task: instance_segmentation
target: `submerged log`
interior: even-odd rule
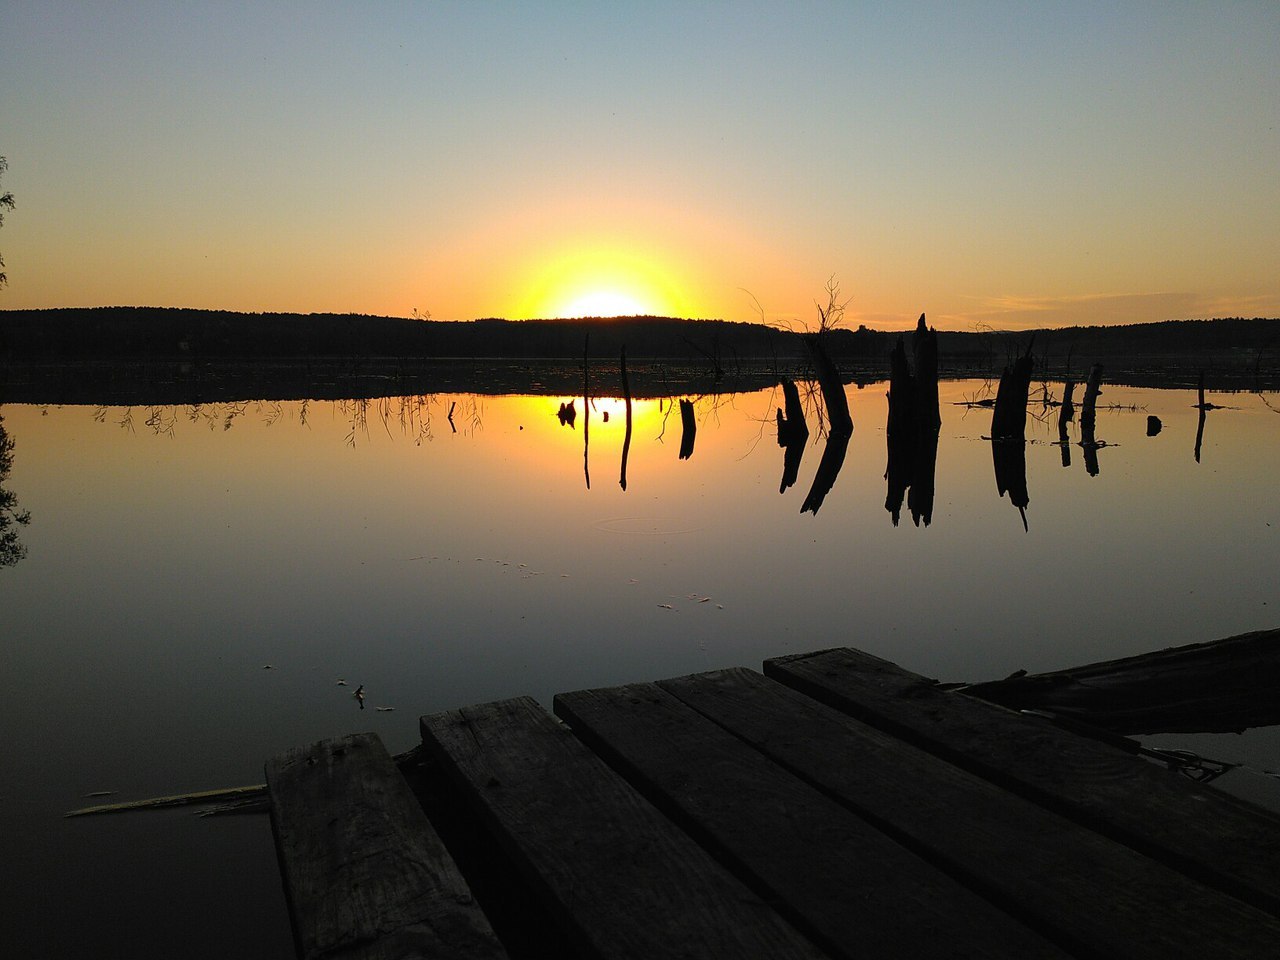
[[[1251,727],[1280,724],[1280,629],[1271,629],[1053,672],[1021,676],[964,687],[964,693],[1014,709],[1044,710],[1120,734],[1238,732]]]

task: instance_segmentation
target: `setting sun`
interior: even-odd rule
[[[566,305],[557,312],[558,316],[569,318],[635,316],[653,313],[638,300],[624,293],[614,290],[595,290],[579,297]]]
[[[589,249],[560,254],[531,270],[525,300],[519,312],[523,317],[568,318],[655,315],[679,316],[688,306],[671,271],[651,258],[637,255],[623,249]]]

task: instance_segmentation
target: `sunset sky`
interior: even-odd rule
[[[808,322],[830,276],[849,294],[848,322],[889,329],[909,326],[922,310],[939,329],[1014,328],[1236,315],[1280,317],[1280,2],[1226,3],[465,3],[83,2],[9,0],[0,19],[0,152],[10,163],[1,183],[18,201],[0,232],[8,279],[0,308],[119,304],[408,315],[416,308],[440,319],[641,313]]]

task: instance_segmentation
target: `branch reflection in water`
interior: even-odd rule
[[[30,522],[30,513],[19,508],[16,494],[4,487],[12,469],[14,442],[4,427],[4,418],[0,415],[0,567],[13,566],[26,556],[27,550],[18,537],[16,527],[25,526]]]
[[[823,450],[799,511],[818,513],[847,465],[852,436],[823,428],[830,422],[818,381],[778,377],[780,394],[763,391],[676,396],[637,392],[631,398],[635,408],[624,437],[621,412],[635,383],[630,364],[621,397],[592,397],[599,389],[583,383],[583,470],[589,482],[589,422],[594,411],[602,416],[604,441],[621,443],[623,490],[632,487],[637,463],[650,460],[653,442],[664,444],[668,426],[680,425],[679,460],[689,460],[699,433],[707,431],[694,473],[719,485],[727,480],[722,430],[735,422],[721,413],[744,410],[746,421],[758,425],[757,443],[772,425],[783,457],[779,494],[798,484],[807,446],[821,442]],[[241,424],[277,432],[290,422],[309,430],[319,425],[350,447],[362,447],[383,437],[421,444],[439,436],[442,416],[465,437],[483,428],[485,396],[464,394],[453,398],[439,394],[357,399],[282,401],[248,401],[93,408],[92,419],[134,434],[176,439],[191,426],[222,434]],[[941,453],[939,417],[909,363],[905,338],[895,351],[886,404],[885,509],[898,527],[905,506],[917,527],[932,524],[939,456],[955,464],[955,443],[978,437],[949,436],[947,453]],[[1058,444],[1064,465],[1070,463],[1068,423],[1074,411],[1071,386],[1065,386],[1062,404],[1050,399],[1049,384],[1031,411],[1018,384],[1005,384],[1002,393],[1012,409],[1002,409],[999,402],[967,400],[959,406],[993,410],[992,427],[991,453],[998,494],[1009,497],[1028,531],[1028,461],[1036,443]],[[522,395],[495,401],[501,421],[510,401],[538,404],[562,426],[577,430],[578,400]],[[1088,425],[1096,420],[1098,388],[1089,391],[1094,417],[1081,417],[1080,443],[1089,475],[1098,475],[1098,449],[1114,445],[1098,439]],[[26,517],[8,493],[5,532],[9,558],[22,555],[13,532],[18,516]],[[1120,416],[1132,413],[1147,421],[1147,407],[1121,402],[1103,408]],[[850,406],[865,418],[875,406],[865,398]],[[1226,409],[1206,403],[1198,412],[1200,434],[1207,409]],[[743,440],[750,447],[733,458],[739,461],[751,453],[756,443]],[[655,474],[644,474],[651,495]],[[1052,406],[1062,407],[1056,418],[1047,416]],[[1037,438],[1028,438],[1028,426],[1037,428]],[[922,370],[917,347],[915,369]],[[964,388],[947,389],[953,397]]]

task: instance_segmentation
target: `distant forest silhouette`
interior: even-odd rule
[[[245,313],[177,308],[106,307],[0,311],[0,362],[86,362],[121,359],[160,361],[220,362],[254,360],[394,359],[400,361],[481,358],[565,360],[581,356],[588,331],[593,356],[616,356],[624,345],[633,358],[668,360],[720,369],[744,362],[786,364],[806,358],[805,344],[794,332],[758,323],[647,317],[509,321],[495,318],[456,322],[346,314]],[[941,372],[969,372],[986,364],[998,368],[1034,337],[1035,354],[1051,368],[1069,368],[1112,357],[1197,356],[1207,366],[1217,360],[1275,368],[1280,347],[1280,320],[1230,318],[1008,332],[937,332]],[[886,360],[900,334],[861,327],[832,329],[824,336],[827,353],[834,359]]]

